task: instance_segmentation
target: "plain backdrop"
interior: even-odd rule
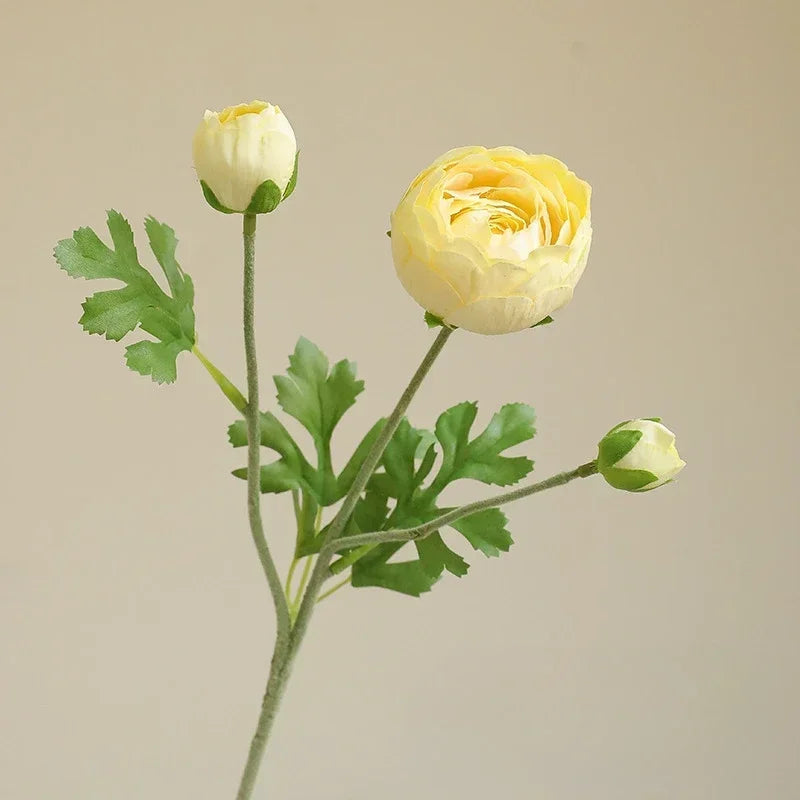
[[[338,464],[373,420],[389,409],[433,337],[394,276],[386,234],[389,213],[414,175],[443,151],[463,144],[510,145],[558,156],[593,185],[593,253],[574,300],[548,328],[505,337],[456,334],[411,409],[413,423],[430,427],[441,410],[464,399],[479,400],[482,423],[504,402],[527,401],[537,408],[539,435],[527,448],[540,478],[592,458],[600,435],[623,418],[660,415],[675,432],[687,467],[676,484],[641,497],[613,491],[597,477],[508,508],[516,544],[508,555],[491,560],[464,548],[473,569],[463,580],[447,576],[422,600],[375,590],[346,590],[320,607],[293,677],[255,795],[262,800],[545,798],[549,800],[735,800],[800,797],[798,446],[798,9],[793,1],[458,1],[131,2],[4,3],[2,33],[0,350],[2,429],[0,588],[0,799],[5,800],[220,800],[233,797],[263,689],[274,626],[269,597],[247,528],[243,484],[228,474],[245,459],[225,441],[233,411],[191,355],[180,357],[178,384],[160,388],[124,367],[121,346],[79,330],[80,301],[95,288],[58,272],[51,247],[80,224],[102,229],[106,207],[129,216],[148,259],[141,222],[150,213],[177,229],[180,261],[196,281],[198,328],[202,348],[242,385],[240,226],[206,206],[191,168],[190,138],[204,110],[260,97],[280,104],[294,125],[302,151],[298,190],[259,227],[258,338],[265,407],[275,407],[270,381],[302,333],[336,358],[353,358],[368,387],[334,443]],[[292,536],[289,504],[283,496],[264,504],[269,529],[284,570]],[[457,500],[483,496],[492,490],[476,484],[452,493]]]

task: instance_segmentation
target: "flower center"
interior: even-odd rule
[[[566,217],[553,196],[530,175],[521,174],[514,170],[503,169],[494,164],[481,164],[472,169],[456,172],[449,176],[443,188],[441,210],[453,233],[482,240],[491,256],[501,258],[513,254],[519,258],[526,258],[533,249],[555,243]]]
[[[233,121],[239,117],[248,114],[258,114],[270,106],[269,104],[263,101],[256,100],[249,103],[245,103],[234,106],[227,107],[220,112],[218,116],[220,123],[224,124]],[[274,108],[278,111],[277,107]]]

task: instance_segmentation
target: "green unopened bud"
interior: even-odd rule
[[[675,446],[675,435],[656,418],[632,420],[619,424],[605,435],[598,445],[598,470],[609,484],[615,488],[628,491],[648,491],[673,480],[685,465]]]

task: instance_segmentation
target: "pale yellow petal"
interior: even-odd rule
[[[514,332],[528,328],[534,323],[534,313],[533,304],[528,297],[486,297],[475,301],[444,316],[446,322],[469,331],[489,335],[496,335]]]

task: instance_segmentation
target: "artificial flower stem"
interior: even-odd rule
[[[591,461],[572,470],[560,473],[542,481],[456,508],[441,515],[430,521],[412,528],[383,531],[353,535],[332,543],[328,547],[329,551],[354,547],[353,551],[344,556],[330,566],[330,573],[334,575],[341,572],[375,547],[386,542],[402,542],[416,540],[425,538],[437,530],[458,520],[476,513],[503,505],[546,490],[564,485],[578,478],[588,477],[597,473],[597,461]]]
[[[273,654],[271,668],[258,725],[251,744],[248,760],[236,800],[250,800],[265,747],[296,656],[306,632],[318,599],[320,588],[328,574],[328,568],[333,551],[328,549],[326,558],[318,558],[312,572],[289,637],[288,647],[283,648],[278,641]],[[328,532],[323,547],[337,538],[344,529],[366,484],[375,470],[386,447],[403,418],[410,403],[451,334],[453,329],[442,328],[409,383],[369,452]]]
[[[195,344],[192,349],[192,352],[206,369],[225,395],[237,410],[244,415],[247,407],[247,401],[239,389],[225,376],[223,372],[216,367],[200,350]]]
[[[291,617],[292,595],[292,584],[295,571],[301,559],[294,557],[290,565],[285,583],[284,592],[286,599],[290,609],[290,615]]]
[[[277,620],[277,632],[270,676],[262,704],[262,709],[253,738],[237,796],[237,800],[250,800],[266,742],[266,736],[275,713],[280,693],[276,680],[281,674],[275,667],[285,660],[290,640],[291,618],[282,583],[264,534],[260,505],[260,422],[258,372],[255,341],[254,312],[254,284],[256,216],[245,213],[243,221],[244,263],[243,304],[244,338],[247,373],[247,388],[249,401],[245,410],[248,438],[247,503],[252,536],[274,601]]]

